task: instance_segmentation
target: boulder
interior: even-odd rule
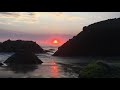
[[[0,63],[0,67],[1,66],[4,64]]]
[[[54,53],[55,49],[50,49],[46,50],[43,51],[47,52],[51,52]]]
[[[99,61],[91,63],[84,67],[83,67],[81,71],[80,70],[79,78],[120,78],[120,67],[114,67],[116,66],[109,65],[106,63],[102,61]]]
[[[26,64],[28,65],[22,64],[17,65],[19,64],[13,64],[11,65],[7,65],[9,66],[5,67],[6,69],[14,72],[15,73],[24,73],[33,72],[34,70],[38,69],[38,65],[35,64],[35,65]]]
[[[22,52],[18,52],[13,55],[7,59],[4,63],[9,64],[7,65],[14,64],[42,64],[43,63],[34,53],[27,51],[20,51]]]

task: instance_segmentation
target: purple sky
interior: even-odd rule
[[[31,40],[36,41],[41,45],[52,45],[51,42],[51,40],[55,38],[60,40],[62,44],[80,32],[84,26],[86,26],[95,22],[112,18],[117,18],[120,16],[120,12],[0,12],[0,41],[3,41],[9,39],[14,39],[14,40],[18,39]]]

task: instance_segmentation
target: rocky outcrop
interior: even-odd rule
[[[91,63],[86,66],[81,69],[83,70],[80,70],[79,78],[120,78],[120,67],[112,65],[110,65],[102,61],[98,61]]]
[[[120,56],[120,18],[116,19],[111,19],[95,23],[88,26],[83,27],[83,31],[81,31],[78,35],[73,37],[73,38],[69,40],[60,47],[58,49],[53,55],[54,56],[68,57],[77,56]]]
[[[0,63],[0,66],[4,65],[2,64],[4,63]]]
[[[6,69],[14,72],[15,73],[25,73],[32,72],[37,69],[38,69],[38,65],[30,65],[26,64],[28,65],[22,64],[17,65],[19,64],[15,65],[17,64],[11,64],[13,65],[10,65],[4,68],[6,68]]]
[[[43,53],[44,51],[36,42],[30,41],[16,40],[17,41],[6,40],[8,41],[4,41],[3,43],[0,43],[0,52],[16,52],[26,50],[28,50],[34,53]]]
[[[16,64],[14,65],[19,64],[23,64],[21,65],[26,64],[42,64],[43,63],[34,53],[27,51],[21,51],[23,52],[18,52],[13,55],[7,59],[4,63],[8,64],[9,65]]]
[[[45,52],[49,52],[54,53],[55,49],[47,49],[49,50],[44,50]]]

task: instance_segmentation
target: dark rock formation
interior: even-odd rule
[[[46,52],[52,52],[52,53],[56,50],[54,49],[50,49],[48,50],[43,50]]]
[[[1,66],[4,64],[0,63],[0,67]]]
[[[64,56],[62,57],[69,56],[120,56],[120,18],[116,19],[111,19],[95,23],[88,26],[83,27],[83,31],[82,31],[76,36],[75,36],[71,39],[65,43],[60,47],[58,49],[53,55],[54,56]]]
[[[17,41],[6,40],[8,41],[4,41],[3,43],[0,43],[0,52],[16,52],[26,50],[28,50],[34,53],[43,53],[44,51],[36,42],[30,41],[29,41],[15,40]]]
[[[39,64],[43,63],[34,53],[27,51],[21,51],[23,52],[18,52],[7,59],[4,63],[9,64],[7,65],[16,64]]]
[[[2,51],[2,42],[0,42],[0,51]]]
[[[6,68],[6,69],[14,72],[15,73],[25,73],[32,72],[38,68],[38,65],[34,64],[36,65],[30,65],[26,64],[28,65],[22,64],[17,65],[19,64],[15,65],[17,64],[15,64],[11,64],[13,65],[10,65],[4,68]]]
[[[111,65],[109,65],[106,63],[102,61],[98,61],[98,62],[91,63],[86,66],[80,71],[79,78],[120,78],[120,67]]]

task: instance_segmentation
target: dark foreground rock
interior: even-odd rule
[[[16,52],[24,50],[28,50],[34,53],[44,53],[44,51],[36,42],[30,41],[16,40],[17,41],[6,40],[8,41],[4,41],[3,43],[0,43],[0,52]]]
[[[65,43],[60,47],[58,49],[53,55],[54,56],[60,56],[65,57],[70,56],[68,57],[77,56],[120,56],[120,41],[119,43],[120,39],[120,18],[116,19],[111,19],[95,23],[88,26],[83,27],[83,31],[82,31],[76,36],[75,36],[71,39]]]
[[[0,63],[0,67],[1,66],[4,64]]]
[[[120,67],[111,65],[108,65],[107,63],[100,61],[92,63],[91,63],[84,67],[83,68],[80,72],[79,77],[80,78],[120,78]]]
[[[24,73],[33,72],[34,70],[38,69],[38,65],[34,64],[36,65],[29,65],[31,64],[24,65],[26,64],[21,64],[17,65],[19,64],[15,65],[17,64],[14,64],[10,65],[4,68],[7,70],[13,71],[15,73]]]
[[[43,51],[47,52],[51,52],[54,53],[55,49],[50,49],[46,50]]]
[[[7,59],[4,63],[9,64],[7,65],[14,64],[39,64],[43,63],[34,53],[26,51],[22,52],[18,52]]]

